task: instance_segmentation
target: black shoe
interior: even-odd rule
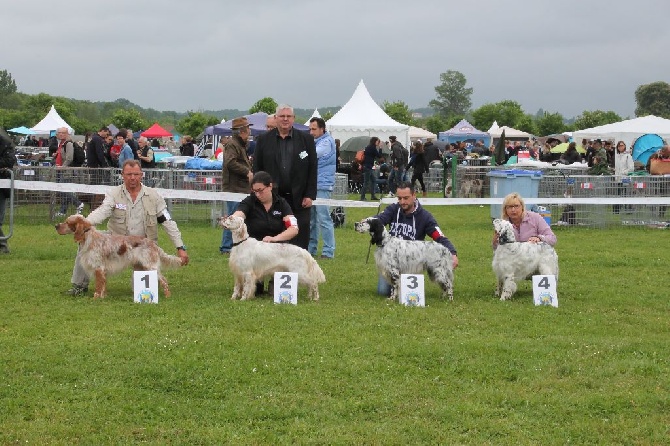
[[[362,197],[358,200],[361,201],[367,201],[365,197]]]
[[[84,294],[88,292],[88,287],[86,287],[78,285],[73,284],[71,289],[68,290],[64,293],[71,296],[79,296]]]
[[[261,281],[257,281],[256,284],[255,296],[262,296],[264,293],[264,283]]]
[[[372,199],[370,200],[374,201],[378,201],[379,199],[378,197],[374,196],[370,198]]]

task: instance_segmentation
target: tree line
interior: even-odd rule
[[[95,102],[54,96],[44,93],[30,95],[18,91],[15,80],[7,70],[0,70],[0,127],[11,128],[39,122],[53,105],[64,120],[70,124],[78,134],[95,131],[104,125],[113,124],[120,128],[129,128],[135,130],[146,129],[155,121],[166,127],[173,127],[181,134],[197,135],[206,127],[248,112],[232,109],[213,111],[160,111],[150,108],[143,108],[126,99],[118,99],[112,102]],[[414,112],[404,101],[385,101],[380,105],[388,115],[400,123],[424,128],[434,133],[450,129],[462,119],[466,119],[478,129],[487,130],[495,120],[501,126],[509,126],[539,136],[578,130],[623,120],[618,114],[612,111],[593,110],[583,112],[573,120],[568,120],[559,113],[540,110],[533,115],[526,113],[518,102],[509,100],[485,104],[476,109],[472,109],[471,97],[474,89],[466,86],[468,80],[459,71],[450,70],[440,74],[440,83],[435,87],[436,97],[428,103],[430,113],[416,118]],[[660,81],[639,86],[635,92],[636,116],[654,115],[670,119],[670,84]],[[273,113],[277,105],[273,98],[266,97],[259,100],[250,107],[248,113],[259,112]],[[296,109],[296,122],[302,122],[311,116],[312,110]],[[340,107],[327,107],[320,110],[321,116],[327,121]]]

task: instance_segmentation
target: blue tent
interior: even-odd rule
[[[260,112],[248,115],[245,116],[251,125],[251,136],[257,136],[267,131],[266,122],[268,114]],[[208,127],[204,131],[205,135],[214,135],[229,136],[233,133],[231,129],[232,123],[232,119],[223,123]],[[309,130],[309,127],[298,123],[294,123],[293,127],[298,130],[303,131]]]
[[[473,127],[467,120],[463,119],[452,128],[446,131],[438,133],[438,140],[450,143],[458,142],[462,141],[474,143],[478,140],[484,140],[484,147],[489,147],[492,138],[488,132],[483,132]]]
[[[632,149],[632,155],[633,161],[638,161],[646,165],[651,155],[662,148],[664,144],[663,140],[658,134],[646,134],[637,138],[633,144]]]

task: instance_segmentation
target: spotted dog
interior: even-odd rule
[[[431,281],[439,284],[442,289],[442,296],[453,300],[453,279],[452,256],[448,249],[440,244],[433,241],[404,240],[390,235],[380,220],[376,218],[369,218],[355,223],[355,230],[360,233],[371,233],[371,244],[377,245],[375,256],[376,265],[379,272],[392,286],[390,299],[399,299],[400,291],[400,274],[419,274],[426,270]]]
[[[553,247],[546,243],[517,242],[512,224],[508,220],[498,219],[493,219],[494,230],[498,235],[498,245],[494,252],[492,266],[497,278],[497,282],[495,295],[502,300],[509,300],[516,291],[518,282],[535,274],[544,275],[555,275],[558,280],[558,257]]]

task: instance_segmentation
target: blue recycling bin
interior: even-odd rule
[[[486,174],[490,177],[490,194],[492,198],[501,198],[500,204],[491,204],[490,211],[491,218],[500,218],[502,211],[502,199],[509,194],[515,192],[519,193],[524,198],[538,198],[539,185],[542,175],[542,171],[518,170],[499,170],[497,171],[491,171]]]

